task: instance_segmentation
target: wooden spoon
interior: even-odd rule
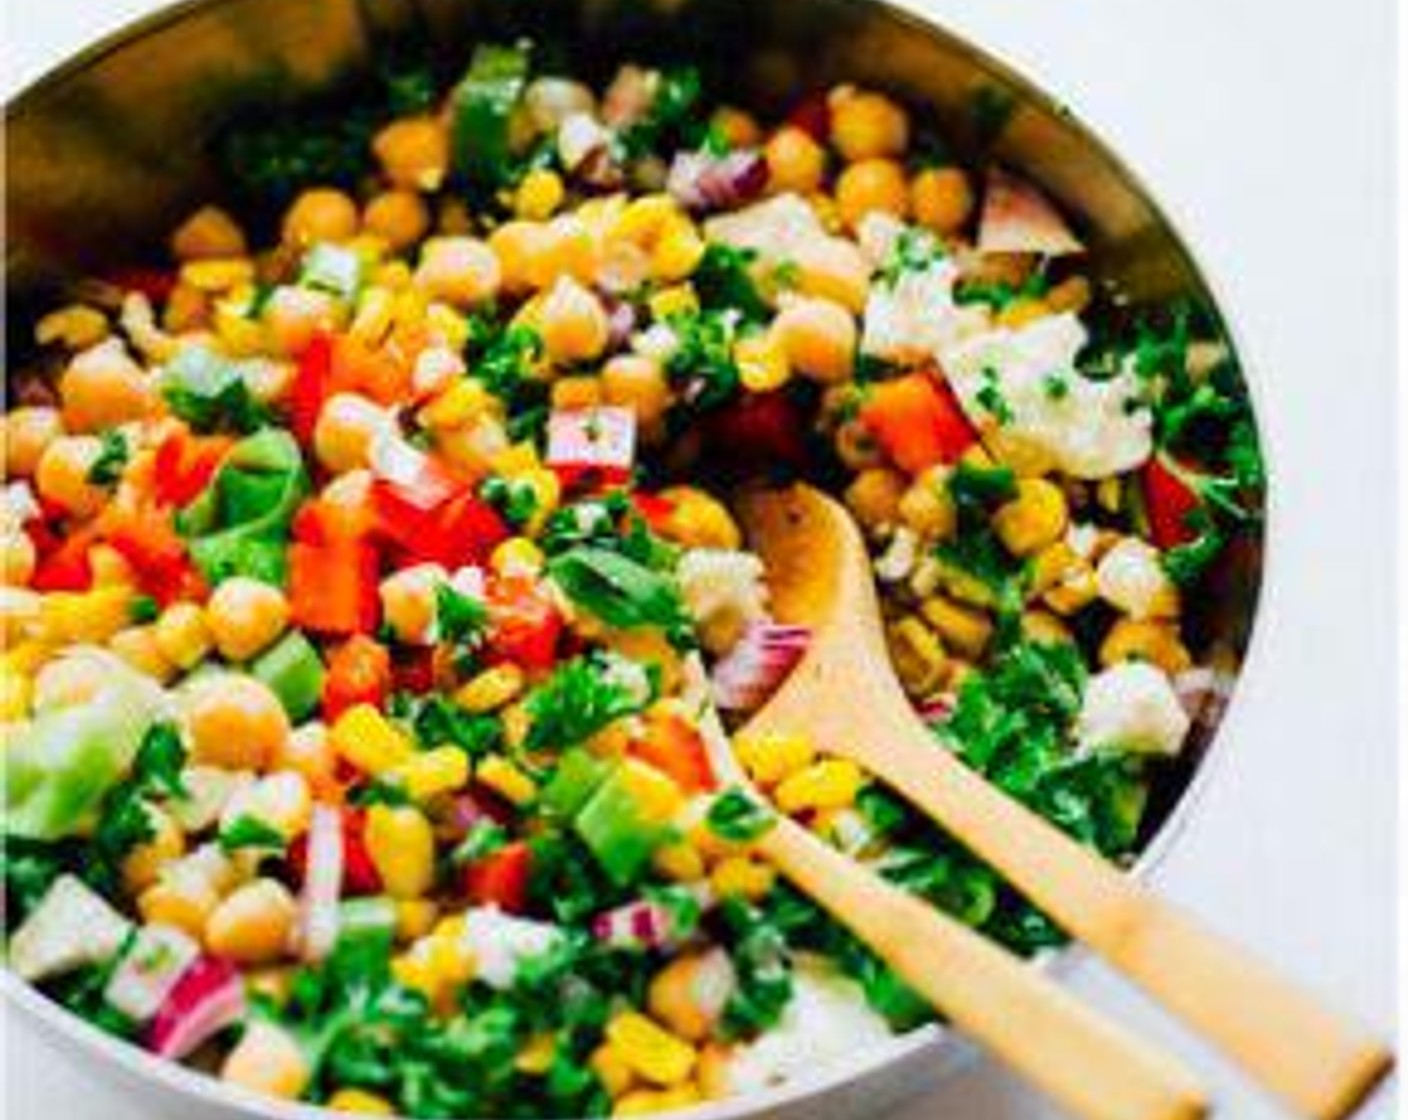
[[[1084,942],[1238,1062],[1244,1070],[1302,1115],[1322,1120],[1348,1116],[1392,1066],[1392,1054],[1376,1037],[1330,1010],[1243,950],[1215,936],[1040,817],[1003,794],[937,744],[932,733],[916,716],[890,665],[869,561],[861,536],[844,508],[811,487],[800,485],[785,490],[752,492],[739,498],[738,509],[751,544],[766,563],[774,612],[780,620],[814,628],[809,651],[777,693],[750,721],[746,730],[803,732],[829,753],[853,758],[920,807],[950,834],[991,865],[1072,936]]]
[[[929,906],[833,848],[790,818],[778,814],[769,829],[753,845],[754,851],[852,931],[912,987],[960,1029],[1081,1120],[1196,1120],[1207,1115],[1207,1102],[1198,1084],[1181,1064],[1133,1036],[1076,999],[1041,972],[948,915]],[[691,690],[701,698],[702,725],[716,772],[728,783],[748,786],[748,780],[732,754],[728,738],[707,700],[707,679],[700,688],[702,668],[690,666]]]

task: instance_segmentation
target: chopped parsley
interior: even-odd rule
[[[119,429],[109,429],[102,434],[99,454],[90,467],[87,476],[87,481],[92,484],[102,486],[114,484],[120,480],[130,455],[127,439]]]

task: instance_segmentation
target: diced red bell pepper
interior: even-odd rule
[[[323,717],[330,722],[348,708],[360,703],[367,703],[379,708],[383,707],[391,686],[391,669],[389,652],[385,646],[362,634],[356,634],[332,651],[328,660],[322,695]]]
[[[630,496],[633,507],[651,529],[659,532],[668,522],[676,508],[676,502],[670,498],[638,489]]]
[[[43,592],[58,591],[84,591],[91,587],[93,578],[88,553],[97,535],[90,527],[73,532],[47,549],[35,542],[40,555],[30,584],[34,590]],[[32,537],[48,533],[48,528],[32,531]]]
[[[478,498],[470,487],[429,456],[421,456],[405,477],[376,479],[371,492],[379,532],[404,551],[411,562],[434,561],[452,569],[485,561],[495,546],[509,536],[509,529],[495,509]]]
[[[490,581],[487,591],[487,602],[490,621],[489,648],[497,657],[513,662],[529,672],[550,669],[555,662],[564,620],[555,602],[538,581],[528,576],[502,576]]]
[[[764,393],[746,394],[703,419],[702,429],[707,450],[715,460],[732,471],[745,474],[776,466],[799,467],[806,465],[808,454],[805,436],[806,425],[800,409],[793,396],[783,390]]]
[[[145,296],[154,303],[164,303],[170,296],[176,285],[176,276],[173,271],[154,268],[133,267],[116,271],[108,275],[107,282],[125,292],[135,291]]]
[[[159,446],[154,461],[153,491],[156,501],[163,505],[183,506],[191,502],[206,488],[233,441],[221,436],[195,436],[185,430],[171,433]]]
[[[935,464],[956,462],[978,440],[977,432],[968,420],[949,386],[930,371],[920,371],[874,385],[858,416],[894,464],[911,474],[918,474]]]
[[[114,507],[100,517],[98,527],[103,539],[121,554],[134,571],[144,592],[154,597],[163,605],[185,598],[203,598],[206,589],[203,581],[190,559],[185,541],[177,532],[169,509],[149,506],[140,509],[120,511]]]
[[[292,621],[298,626],[324,635],[347,635],[375,631],[379,616],[378,584],[380,567],[376,549],[371,543],[354,539],[337,539],[324,544],[292,543],[288,553],[288,594]]]
[[[316,332],[300,355],[289,395],[289,420],[291,429],[300,442],[306,445],[311,439],[320,413],[325,402],[333,393],[333,337],[325,331]]]
[[[1197,535],[1189,521],[1190,516],[1201,504],[1196,494],[1162,459],[1159,452],[1145,463],[1142,473],[1143,493],[1152,541],[1161,549],[1169,549],[1189,542]]]
[[[496,905],[503,910],[512,913],[522,913],[526,908],[532,859],[530,846],[525,841],[515,841],[482,858],[471,863],[465,868],[464,879],[466,893],[476,905]]]
[[[675,714],[650,719],[646,734],[630,744],[629,752],[669,776],[688,793],[706,792],[716,787],[716,781],[703,738],[695,728]]]
[[[343,809],[342,831],[343,861],[342,893],[347,896],[367,896],[381,893],[382,886],[379,874],[367,850],[363,839],[365,822],[364,814],[358,809]],[[298,884],[302,884],[307,868],[307,833],[302,833],[290,843],[287,859],[291,873]]]
[[[434,647],[426,646],[398,650],[398,655],[392,665],[393,691],[420,694],[430,691],[434,686],[436,678],[436,651]]]

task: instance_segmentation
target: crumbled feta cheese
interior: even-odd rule
[[[756,555],[743,551],[719,549],[690,549],[683,554],[677,569],[677,576],[686,607],[701,628],[722,617],[745,623],[765,618],[767,600],[764,565]]]
[[[1147,459],[1152,449],[1151,415],[1140,399],[1137,377],[1128,369],[1102,382],[1085,377],[1076,369],[1076,358],[1088,335],[1075,313],[1063,313],[1034,321],[1018,329],[999,328],[969,338],[942,351],[941,363],[967,415],[983,431],[985,441],[998,457],[1026,475],[1060,470],[1080,479],[1098,479],[1128,471]],[[994,401],[1000,405],[1001,416],[994,416]]]
[[[709,219],[704,225],[706,240],[756,252],[759,263],[768,269],[784,265],[796,259],[799,246],[830,238],[814,209],[806,200],[794,193],[784,193],[758,203]]]
[[[863,353],[902,365],[913,365],[931,361],[934,356],[983,328],[987,317],[978,307],[961,307],[954,302],[953,289],[959,273],[956,265],[950,258],[940,258],[919,269],[902,272],[892,283],[875,282],[871,286],[865,309],[860,347]]]
[[[20,978],[30,982],[71,971],[84,965],[102,963],[118,952],[133,924],[75,876],[66,874],[56,879],[37,907],[19,927],[9,942],[9,964]]]
[[[1143,753],[1174,755],[1179,751],[1190,726],[1190,720],[1167,676],[1155,666],[1142,662],[1125,662],[1103,670],[1089,680],[1075,727],[1076,737],[1082,750],[1110,747]]]
[[[1147,542],[1134,536],[1122,540],[1107,551],[1098,564],[1095,573],[1097,590],[1100,597],[1135,620],[1169,616],[1176,611],[1177,597],[1174,585],[1162,566],[1159,551]]]
[[[727,1077],[731,1089],[736,1093],[757,1092],[828,1064],[853,1059],[865,1050],[884,1044],[892,1035],[886,1021],[869,1007],[858,984],[831,970],[804,963],[795,970],[793,995],[778,1025],[753,1042],[734,1051],[728,1066]]]
[[[472,908],[465,913],[461,942],[472,953],[476,966],[476,976],[493,989],[502,991],[511,987],[521,962],[550,951],[561,937],[561,931],[553,924],[521,918],[505,913],[495,906]]]

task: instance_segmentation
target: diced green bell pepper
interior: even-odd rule
[[[607,874],[616,885],[627,886],[636,881],[655,851],[671,837],[671,829],[647,818],[631,790],[624,769],[617,766],[595,789],[576,816],[574,828]]]
[[[374,949],[380,946],[389,951],[394,940],[397,918],[395,903],[388,896],[348,899],[339,904],[337,949]]]
[[[605,779],[611,770],[611,763],[594,755],[586,749],[578,748],[569,751],[562,756],[552,777],[542,791],[541,804],[551,813],[564,820],[569,820],[575,816]]]
[[[259,656],[250,666],[251,674],[270,688],[280,700],[291,719],[296,723],[308,717],[318,707],[324,679],[324,667],[314,646],[300,631],[288,631],[280,641]]]

